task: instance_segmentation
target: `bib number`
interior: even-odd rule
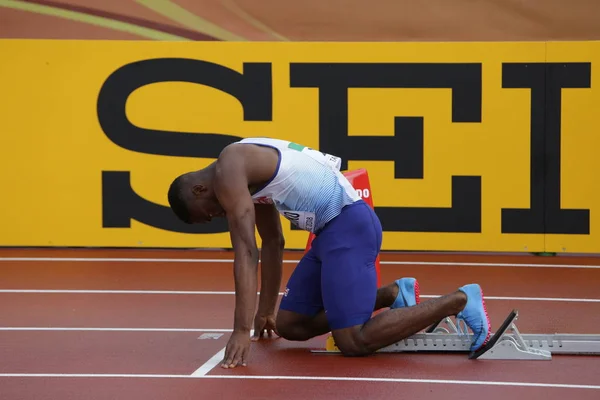
[[[283,211],[282,213],[284,217],[293,223],[293,224],[301,229],[311,232],[313,232],[315,224],[315,214],[311,212],[295,211]]]

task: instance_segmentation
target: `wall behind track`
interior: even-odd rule
[[[594,82],[600,71],[600,42],[393,43],[262,43],[0,40],[0,54],[6,55],[0,65],[0,147],[1,217],[0,246],[230,247],[225,223],[191,226],[179,223],[166,205],[166,193],[171,180],[180,173],[208,165],[225,145],[244,137],[267,136],[295,141],[345,158],[343,169],[366,168],[369,172],[373,199],[384,229],[384,250],[415,250],[600,252],[600,157],[596,156],[600,145],[600,90]],[[308,235],[283,221],[288,248],[304,248]]]

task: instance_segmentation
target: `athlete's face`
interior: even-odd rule
[[[223,217],[225,213],[215,196],[213,191],[205,186],[198,185],[193,187],[192,191],[194,195],[193,200],[189,206],[189,210],[192,223],[208,223],[215,217]]]

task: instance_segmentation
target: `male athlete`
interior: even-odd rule
[[[233,332],[228,342],[221,366],[227,368],[247,365],[250,342],[273,332],[288,340],[302,341],[331,332],[337,346],[345,356],[365,356],[416,333],[445,317],[454,315],[472,330],[474,337],[471,349],[476,350],[488,342],[490,335],[490,325],[481,288],[476,284],[465,285],[454,292],[420,304],[418,282],[413,278],[403,278],[377,289],[375,262],[381,246],[382,230],[379,219],[369,205],[363,201],[340,171],[340,158],[287,141],[265,138],[250,138],[228,145],[215,162],[203,169],[181,175],[174,180],[168,191],[168,199],[173,212],[186,223],[207,223],[214,217],[225,217],[228,223],[234,256],[235,307]],[[300,228],[315,234],[311,247],[298,264],[289,280],[276,317],[275,310],[281,280],[284,243],[280,213]],[[261,239],[261,287],[257,310],[256,303],[259,252],[255,238],[255,226]],[[391,308],[372,317],[373,310]]]

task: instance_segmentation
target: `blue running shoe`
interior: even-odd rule
[[[488,315],[481,287],[477,284],[468,284],[458,289],[467,295],[467,303],[464,309],[456,316],[457,322],[463,321],[473,331],[473,340],[471,346],[471,351],[475,351],[482,347],[489,341],[491,334],[491,324]]]
[[[414,278],[402,278],[395,281],[399,288],[398,296],[390,308],[392,309],[397,308],[414,306],[420,303],[420,296],[419,285],[418,281]]]

